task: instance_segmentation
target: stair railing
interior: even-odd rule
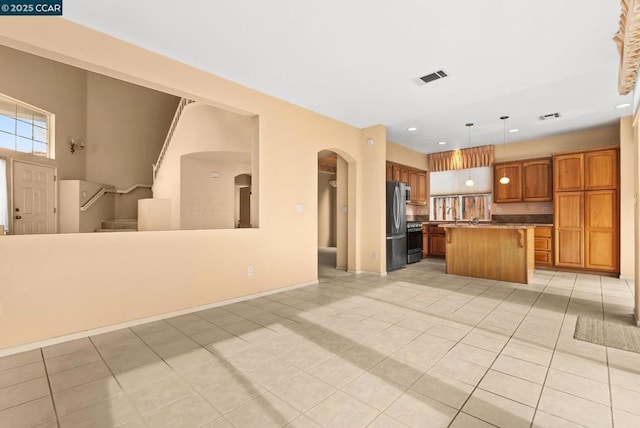
[[[116,189],[113,187],[103,187],[96,192],[85,204],[80,207],[80,210],[84,212],[86,211],[101,198],[104,194],[109,193],[123,194],[127,194],[134,190],[138,188],[147,188],[151,189],[153,187],[151,185],[143,183],[136,183],[124,189]]]
[[[175,113],[168,132],[160,152],[157,160],[155,164],[152,164],[153,170],[153,177],[154,183],[162,162],[165,156],[174,134],[176,128],[185,107],[190,104],[194,102],[194,101],[186,98],[182,98],[179,103]]]

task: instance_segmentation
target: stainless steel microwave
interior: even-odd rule
[[[405,185],[405,201],[407,204],[411,202],[411,187],[407,185],[406,187]]]

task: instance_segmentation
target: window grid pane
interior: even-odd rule
[[[0,114],[0,131],[3,131],[8,133],[15,134],[16,130],[16,121],[14,118],[10,117]]]
[[[21,137],[17,136],[19,137],[16,137],[16,146],[17,151],[27,153],[32,153],[33,151],[33,141],[30,139],[25,138]]]
[[[11,150],[16,150],[15,141],[16,136],[12,133],[8,133],[0,131],[0,148],[3,148]]]
[[[53,117],[45,112],[38,111],[25,104],[0,94],[0,148],[8,149],[26,153],[30,153],[39,156],[49,156],[49,120]]]
[[[31,139],[33,138],[33,125],[18,120],[17,122],[16,133],[18,136]]]

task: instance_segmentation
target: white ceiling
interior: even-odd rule
[[[188,0],[183,2],[164,0],[65,0],[65,18],[355,126],[387,125],[389,140],[426,153],[468,146],[467,122],[473,122],[471,145],[498,144],[503,141],[502,115],[509,115],[508,128],[518,128],[520,132],[506,134],[509,143],[615,123],[620,116],[631,114],[631,108],[618,109],[614,106],[631,101],[631,96],[617,95],[618,53],[612,38],[618,30],[620,7],[616,0],[459,0],[455,2],[427,0],[270,0]],[[418,87],[411,79],[443,69],[450,77]],[[541,123],[538,115],[559,112],[562,117]],[[411,125],[419,129],[413,133],[406,130]]]

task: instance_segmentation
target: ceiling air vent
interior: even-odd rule
[[[539,116],[539,120],[544,121],[544,120],[548,120],[561,117],[560,116],[560,113],[559,113],[555,112],[557,113],[553,113],[542,115]]]
[[[422,86],[423,85],[430,82],[447,77],[447,73],[442,70],[440,70],[433,73],[420,77],[412,79],[412,81],[418,85]]]

